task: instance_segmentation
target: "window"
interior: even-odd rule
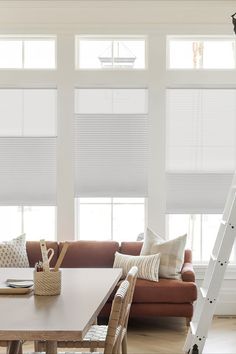
[[[55,69],[56,65],[56,41],[54,37],[31,37],[29,38],[8,36],[6,37],[0,37],[0,69]]]
[[[167,226],[169,237],[170,239],[182,235],[186,233],[188,234],[187,246],[192,250],[193,254],[193,259],[194,263],[208,263],[210,258],[211,253],[213,248],[220,224],[222,218],[222,214],[172,214],[167,216]],[[232,263],[236,263],[235,247],[234,247],[231,254],[230,261]]]
[[[167,98],[166,155],[167,181],[167,213],[222,213],[226,197],[231,181],[233,172],[236,167],[236,123],[235,119],[236,113],[236,89],[167,89]]]
[[[75,143],[74,147],[76,183],[75,193],[77,198],[86,197],[105,197],[109,196],[124,197],[145,197],[147,194],[147,165],[148,155],[147,132],[148,127],[147,104],[148,94],[147,89],[75,89]]]
[[[50,89],[0,89],[0,168],[1,172],[0,177],[0,205],[4,206],[27,205],[35,206],[42,205],[55,205],[56,199],[56,90]]]
[[[235,69],[236,65],[235,58],[236,51],[235,44],[235,40],[231,37],[218,37],[204,37],[194,38],[190,36],[188,37],[184,37],[169,37],[168,44],[168,48],[169,60],[168,67],[171,69]]]
[[[0,217],[1,221],[0,226],[0,242],[13,239],[24,232],[26,235],[26,239],[31,240],[38,240],[43,238],[49,240],[54,240],[56,235],[56,208],[52,206],[35,206],[31,207],[25,206],[0,206]]]
[[[112,38],[114,37],[82,37],[76,36],[76,68],[79,69],[145,69],[145,39],[136,37]]]
[[[77,214],[78,236],[79,239],[92,240],[113,240],[121,242],[124,241],[135,241],[139,233],[144,232],[144,217],[145,213],[144,208],[144,198],[81,198],[77,200]]]

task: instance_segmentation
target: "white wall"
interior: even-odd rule
[[[150,100],[149,104],[150,122],[150,153],[148,187],[148,225],[161,234],[165,233],[165,87],[202,86],[214,87],[220,83],[226,87],[236,87],[236,72],[213,71],[209,73],[183,72],[166,71],[165,45],[166,41],[166,35],[181,34],[198,34],[233,35],[233,30],[230,17],[236,10],[236,1],[173,1],[127,1],[123,0],[117,1],[22,1],[0,1],[0,34],[54,34],[58,37],[57,41],[59,58],[57,71],[45,72],[30,70],[26,72],[16,71],[0,71],[0,87],[33,87],[37,86],[58,87],[58,176],[57,180],[58,192],[57,196],[58,210],[57,227],[58,239],[72,239],[74,235],[73,169],[72,152],[73,90],[76,85],[81,87],[98,86],[148,87]],[[149,62],[147,71],[133,72],[98,72],[74,71],[74,34],[139,34],[148,36],[148,46]],[[236,314],[236,287],[235,272],[231,273],[231,279],[225,280],[223,290],[217,312]],[[202,274],[198,271],[198,277],[202,279]]]

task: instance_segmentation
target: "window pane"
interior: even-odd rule
[[[12,239],[15,238],[21,234],[22,234],[22,229],[21,225],[22,219],[21,207],[15,206],[0,206],[0,221],[1,219],[0,226],[0,242],[7,241]]]
[[[50,89],[0,89],[0,136],[56,136],[56,90]]]
[[[171,40],[169,43],[169,67],[172,69],[192,69],[194,64],[193,62],[192,47],[193,43],[190,41],[179,41]]]
[[[112,41],[108,40],[79,40],[79,45],[77,45],[77,58],[79,59],[76,66],[82,69],[100,69],[103,67],[99,58],[101,55],[106,56],[111,59],[112,51]]]
[[[15,69],[22,68],[22,41],[20,40],[14,40],[0,39],[0,68],[5,69]]]
[[[79,213],[79,219],[80,239],[85,240],[111,240],[111,205],[101,204],[80,204]]]
[[[167,217],[168,222],[169,238],[172,239],[181,235],[187,232],[188,238],[186,247],[191,249],[193,257],[193,262],[198,263],[208,263],[211,255],[219,228],[220,222],[222,215],[220,214],[206,214],[202,215],[190,214],[172,214]],[[234,246],[230,258],[230,263],[236,263],[235,246]]]
[[[29,90],[24,90],[24,136],[56,136],[56,90],[50,89],[31,89]]]
[[[76,45],[76,67],[83,69],[140,69],[145,68],[145,40],[141,39],[127,39],[86,38],[82,39],[77,36]]]
[[[222,220],[222,215],[203,215],[202,218],[202,261],[208,262],[210,260],[210,256],[212,252],[220,224],[221,218]]]
[[[111,198],[79,198],[80,204],[110,204],[111,202]]]
[[[178,39],[171,39],[169,42],[169,68],[172,69],[231,69],[235,68],[235,41],[230,39],[217,39],[216,37],[212,39],[197,38],[191,39],[181,39],[181,37]]]
[[[142,89],[136,88],[138,89],[75,89],[75,113],[80,114],[144,114],[148,113],[148,89]]]
[[[24,232],[26,235],[27,240],[38,240],[42,239],[51,240],[56,240],[56,208],[52,206],[38,206],[36,207],[24,207]]]
[[[24,68],[33,69],[51,69],[55,68],[55,40],[25,40],[24,43]]]
[[[236,94],[236,90],[232,89],[167,89],[167,127],[166,131],[167,137],[167,169],[173,171],[199,171],[222,172],[231,172],[235,170],[236,164],[235,154],[236,140],[236,120],[235,122],[236,110],[235,102]]]
[[[123,204],[144,204],[145,200],[144,198],[113,198],[113,202],[114,204],[118,203]]]
[[[233,41],[204,41],[203,62],[203,68],[208,69],[231,69],[235,68],[235,42]]]
[[[0,136],[22,136],[23,114],[23,98],[22,100],[23,95],[22,90],[14,89],[0,89]]]
[[[113,208],[113,239],[120,242],[123,241],[136,241],[137,237],[140,233],[144,232],[144,205],[133,205],[127,204],[129,205],[123,204],[119,205],[115,204]]]

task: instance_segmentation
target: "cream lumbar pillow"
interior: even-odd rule
[[[141,255],[150,255],[151,253],[151,249],[154,244],[156,244],[160,243],[164,241],[162,237],[157,234],[149,228],[147,228],[147,229],[144,236],[144,240],[140,254]]]
[[[123,279],[127,274],[132,266],[137,266],[138,268],[138,278],[146,279],[149,280],[154,281],[158,281],[159,279],[159,275],[158,277],[159,272],[160,256],[159,254],[150,255],[146,256],[135,256],[122,254],[118,252],[116,252],[114,261],[113,268],[122,268],[123,273],[122,275]]]
[[[160,264],[159,271],[159,276],[163,278],[167,278],[178,279],[180,278],[180,274],[184,259],[184,255],[187,236],[186,234],[171,240],[165,241],[167,242],[153,244],[151,250],[151,254],[161,254]]]
[[[24,234],[10,241],[7,241],[0,243],[0,267],[17,267],[15,268],[22,267],[29,267],[29,263],[26,250],[26,243],[25,234]]]

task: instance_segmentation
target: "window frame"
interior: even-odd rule
[[[22,67],[18,68],[1,68],[0,66],[0,71],[56,71],[57,69],[58,56],[57,55],[57,46],[58,48],[57,41],[57,35],[49,35],[51,34],[45,35],[32,35],[26,36],[28,35],[23,35],[17,34],[19,35],[0,35],[0,41],[7,40],[5,41],[17,40],[22,42],[22,54],[21,52],[22,60]],[[24,67],[24,60],[25,54],[24,56],[25,46],[25,41],[28,41],[26,40],[43,41],[47,41],[54,40],[55,48],[55,52],[54,61],[55,67],[51,68],[30,68]]]
[[[167,35],[166,38],[166,70],[172,72],[170,71],[175,71],[180,72],[178,71],[196,72],[201,71],[199,72],[204,72],[208,71],[213,72],[215,71],[218,72],[227,71],[225,72],[231,71],[235,71],[236,69],[236,41],[234,36],[232,35],[218,35],[220,36],[214,35]],[[171,40],[178,41],[194,41],[198,42],[211,41],[229,41],[231,40],[235,42],[234,59],[234,67],[232,68],[206,68],[202,67],[198,68],[171,68],[170,65],[170,44]]]
[[[88,34],[90,35],[75,35],[75,50],[74,54],[75,64],[75,70],[78,71],[87,71],[110,72],[123,72],[148,71],[148,36],[146,35],[94,35]],[[80,59],[79,61],[80,53],[80,40],[84,40],[93,41],[110,40],[110,41],[135,40],[143,40],[144,42],[144,67],[142,68],[128,68],[130,67],[124,68],[115,67],[105,68],[104,67],[98,68],[81,68],[80,65]]]

